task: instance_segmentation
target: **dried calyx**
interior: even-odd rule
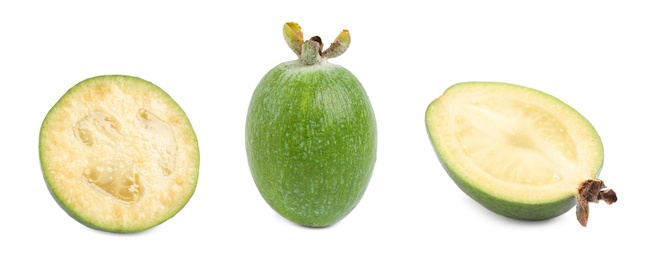
[[[616,193],[612,190],[607,188],[601,180],[588,180],[579,185],[577,197],[578,203],[576,207],[576,214],[578,220],[582,226],[586,226],[588,220],[589,212],[589,202],[597,203],[601,200],[604,200],[607,204],[611,204],[617,201]]]
[[[319,63],[323,60],[340,56],[347,50],[351,40],[348,30],[343,30],[326,50],[322,51],[323,45],[321,38],[317,36],[315,36],[305,41],[303,35],[301,28],[297,23],[291,22],[287,22],[283,28],[283,35],[288,45],[294,52],[298,56],[300,61],[307,65],[311,65]]]

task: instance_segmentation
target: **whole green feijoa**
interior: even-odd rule
[[[344,29],[330,47],[323,52],[321,38],[316,36],[303,42],[301,28],[295,23],[285,23],[283,32],[286,41],[299,58],[279,64],[268,72],[257,85],[249,105],[246,126],[246,148],[249,166],[255,183],[261,195],[272,208],[286,219],[305,226],[324,227],[333,224],[347,216],[360,201],[369,183],[376,159],[377,139],[377,129],[375,117],[369,99],[359,80],[349,71],[341,66],[330,63],[326,59],[340,56],[350,44],[349,32]]]

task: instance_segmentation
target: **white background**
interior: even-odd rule
[[[322,1],[269,1],[177,1],[171,4],[160,1],[7,1],[0,2],[0,132],[1,183],[0,188],[0,259],[32,259],[46,256],[71,259],[367,259],[465,259],[469,257],[496,257],[500,259],[634,259],[642,257],[642,203],[644,128],[645,8],[640,2],[606,1],[445,1],[441,3],[425,1]],[[83,79],[104,74],[123,74],[141,77],[158,85],[173,97],[188,114],[200,142],[201,162],[199,182],[194,196],[181,212],[163,224],[142,233],[123,235],[91,230],[72,219],[54,202],[43,180],[38,157],[38,130],[48,110],[68,89]],[[248,169],[244,145],[244,126],[247,106],[256,84],[269,69],[281,62],[297,58],[282,39],[282,25],[289,20],[301,24],[306,39],[317,34],[329,44],[343,28],[351,31],[352,43],[345,55],[329,61],[344,66],[357,76],[369,94],[378,122],[378,158],[371,182],[361,202],[350,215],[334,226],[322,229],[305,228],[291,223],[278,216],[259,196]],[[605,163],[600,177],[619,194],[616,205],[592,204],[588,228],[583,228],[576,222],[575,209],[549,221],[527,222],[508,219],[489,212],[461,192],[442,169],[433,152],[425,130],[424,113],[428,104],[448,87],[462,81],[502,81],[536,88],[558,97],[585,115],[601,135],[605,148]]]

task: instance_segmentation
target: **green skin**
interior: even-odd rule
[[[246,149],[251,172],[260,194],[273,209],[285,218],[304,226],[323,227],[333,224],[347,216],[360,201],[368,185],[376,159],[377,139],[376,120],[366,92],[353,74],[344,68],[324,61],[320,64],[306,65],[298,61],[290,61],[277,65],[265,75],[257,86],[250,103],[246,125]]]

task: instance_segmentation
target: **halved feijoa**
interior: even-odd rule
[[[610,204],[616,201],[616,195],[597,179],[603,163],[603,146],[596,130],[579,112],[553,96],[537,90],[512,84],[492,82],[469,82],[457,84],[449,88],[428,106],[426,113],[426,126],[432,145],[442,165],[460,189],[489,210],[511,218],[526,220],[541,220],[555,217],[569,211],[574,205],[578,205],[578,219],[584,227],[587,223],[588,203],[603,200]]]
[[[172,217],[182,209],[194,193],[198,179],[199,153],[196,136],[186,114],[173,99],[157,86],[140,78],[118,75],[109,75],[86,79],[73,87],[54,105],[45,118],[41,128],[39,146],[41,166],[46,183],[53,197],[68,214],[78,221],[94,229],[124,233],[142,231],[155,226]]]

